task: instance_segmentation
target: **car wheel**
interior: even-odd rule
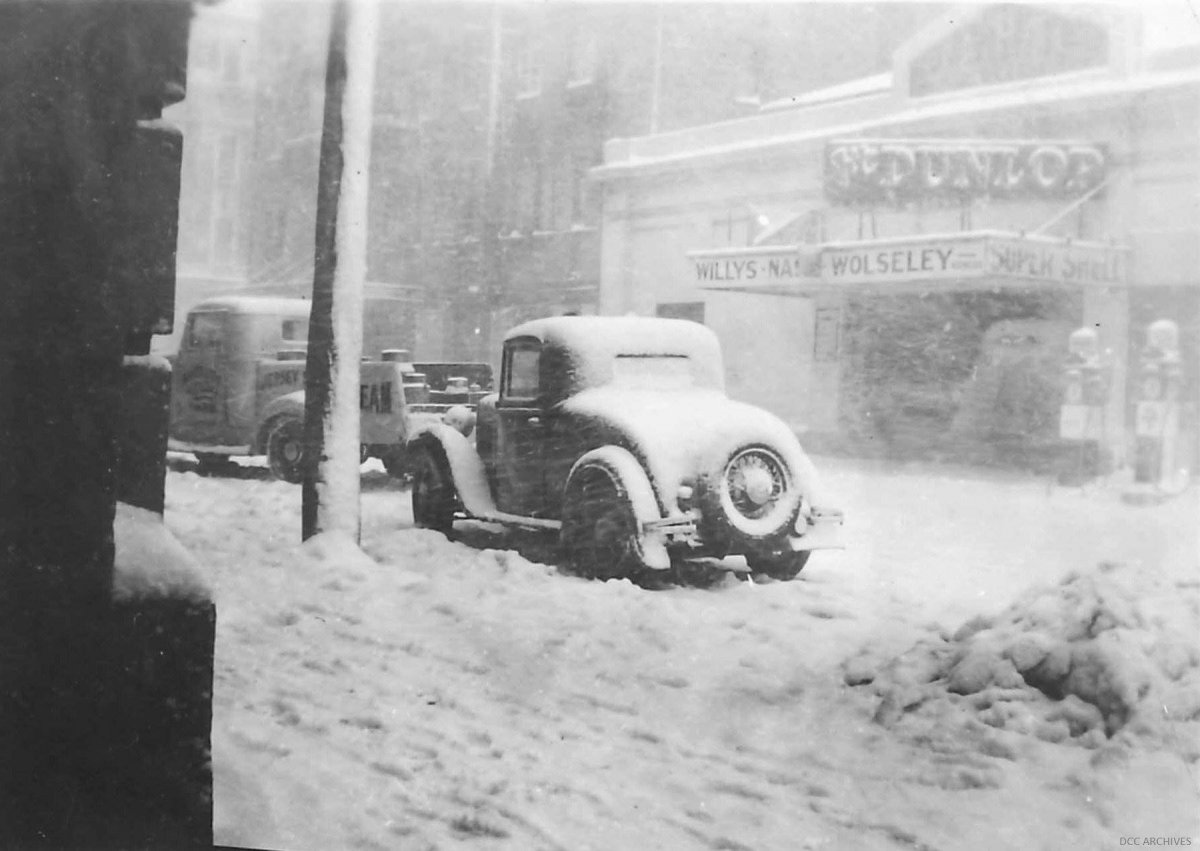
[[[412,486],[411,493],[414,522],[418,527],[433,529],[448,535],[452,530],[456,498],[453,484],[443,462],[427,449],[421,449],[412,454],[411,461]]]
[[[292,417],[284,417],[277,421],[271,428],[268,434],[266,447],[268,464],[273,475],[290,483],[299,483],[303,477],[304,447],[303,425],[301,421]]]
[[[747,554],[746,558],[749,568],[755,573],[760,573],[777,580],[786,581],[794,579],[804,568],[811,554],[811,550],[800,550],[768,555],[756,554]]]
[[[564,560],[580,575],[590,578],[602,579],[635,577],[641,566],[637,545],[637,523],[631,506],[608,473],[601,469],[582,471],[569,483],[564,503],[561,543]]]
[[[411,475],[408,455],[402,445],[398,445],[381,455],[381,459],[388,475],[394,478],[402,480],[408,479]]]

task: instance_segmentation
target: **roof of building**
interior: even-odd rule
[[[796,95],[767,102],[760,107],[762,111],[779,109],[803,107],[876,95],[887,95],[893,88],[893,73],[883,72]]]

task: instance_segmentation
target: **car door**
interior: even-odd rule
[[[543,480],[547,430],[543,403],[544,391],[541,341],[532,337],[522,337],[507,341],[503,350],[501,385],[496,407],[498,423],[496,463],[498,507],[505,512],[527,516],[543,516],[546,507]]]

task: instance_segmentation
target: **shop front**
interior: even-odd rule
[[[1135,450],[1138,386],[1148,328],[1162,318],[1178,325],[1182,407],[1196,409],[1200,295],[1199,151],[1189,142],[1200,130],[1200,50],[1165,58],[1146,50],[1128,16],[1009,6],[979,8],[933,25],[895,53],[891,72],[829,94],[811,93],[739,121],[608,144],[605,165],[593,172],[605,195],[599,311],[683,316],[713,326],[725,348],[729,393],[778,412],[813,446],[836,444],[870,454],[929,455],[1039,467],[1069,454],[1087,458],[1092,472],[1128,462]],[[1085,327],[1096,340],[1084,413],[1073,396],[1079,370],[1069,343]],[[995,56],[1022,53],[1029,33],[1060,32],[1037,63],[1012,65],[1011,74],[995,77]],[[1191,446],[1197,443],[1194,413],[1177,419]],[[951,55],[954,73],[931,75],[929,68]]]

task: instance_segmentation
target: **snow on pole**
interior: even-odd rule
[[[306,539],[323,532],[341,532],[357,542],[360,528],[360,416],[359,397],[366,254],[370,148],[378,13],[376,0],[335,0],[332,13],[319,179],[313,294],[306,376],[305,455],[301,536]]]

